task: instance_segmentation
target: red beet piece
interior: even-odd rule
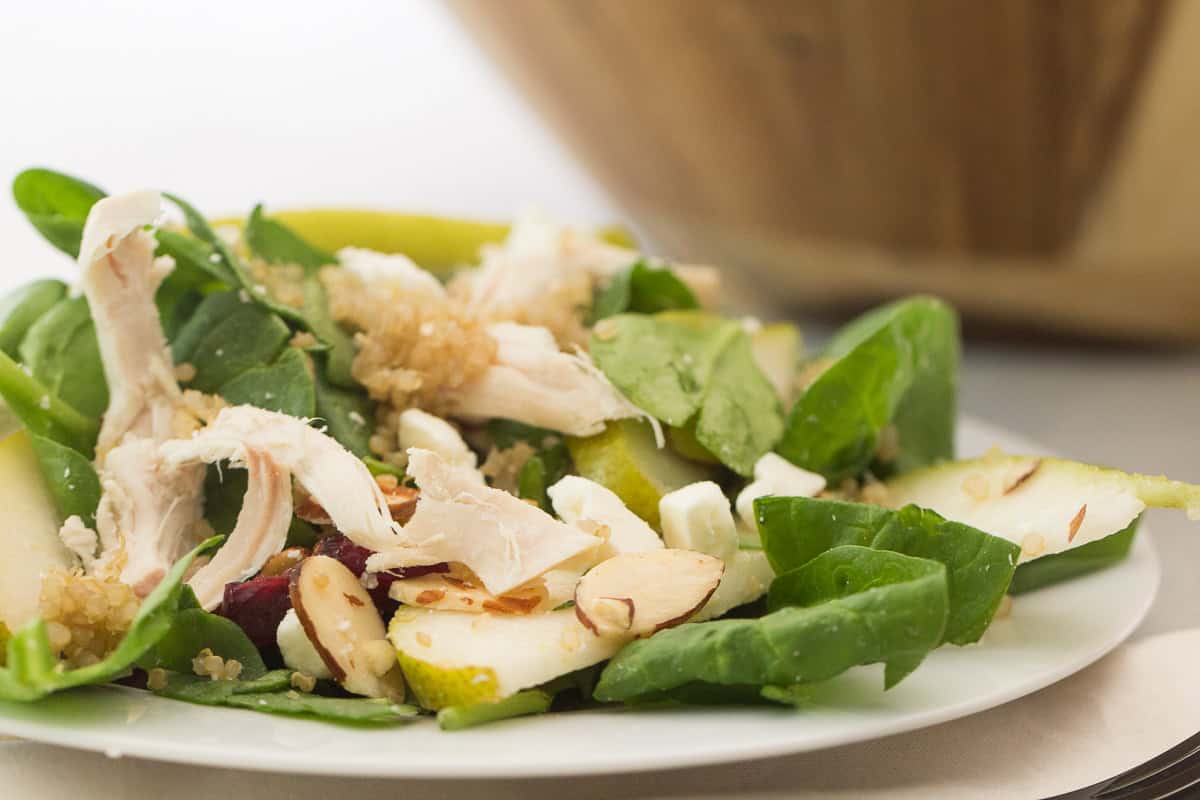
[[[377,574],[377,584],[368,590],[384,620],[388,620],[399,604],[388,596],[388,590],[393,581],[399,578],[412,578],[434,573],[444,573],[449,571],[449,565],[444,563],[398,568]],[[358,545],[342,534],[332,534],[319,540],[313,550],[313,555],[325,555],[339,561],[357,576],[361,577],[365,571],[367,559],[375,552]]]
[[[289,593],[289,577],[285,574],[277,576],[261,576],[240,582],[230,583],[225,586],[223,601],[217,613],[233,621],[240,626],[255,645],[260,648],[273,647],[276,643],[276,630],[291,605]]]

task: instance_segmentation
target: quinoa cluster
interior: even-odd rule
[[[81,667],[96,663],[113,650],[130,626],[141,604],[131,587],[116,580],[57,571],[44,576],[39,601],[40,615],[46,624],[50,647],[71,667]]]

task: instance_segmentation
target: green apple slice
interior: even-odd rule
[[[573,608],[529,616],[496,615],[424,610],[402,607],[393,616],[388,633],[413,696],[425,708],[435,710],[450,706],[496,702],[517,692],[611,658],[628,639],[596,636],[578,620]]]
[[[1077,547],[1124,530],[1147,506],[1185,509],[1191,519],[1200,518],[1200,487],[1165,478],[1128,473],[1057,459],[994,453],[975,460],[957,461],[913,471],[887,482],[886,505],[897,508],[910,503],[932,509],[942,515],[1021,545],[1021,562]]]
[[[567,445],[579,474],[606,487],[617,495],[628,508],[655,528],[659,527],[659,501],[663,495],[689,484],[708,479],[710,471],[700,465],[682,458],[667,448],[658,448],[652,431],[648,424],[633,419],[609,423],[604,432],[592,437],[567,439]]]
[[[43,574],[52,570],[69,570],[74,564],[74,559],[58,537],[59,521],[55,504],[42,476],[36,456],[25,431],[17,431],[0,440],[0,547],[6,555],[0,562],[0,622],[14,631],[37,614]]]

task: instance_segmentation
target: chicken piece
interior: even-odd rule
[[[149,438],[128,438],[109,452],[100,475],[103,493],[96,514],[100,553],[89,572],[102,577],[117,577],[141,596],[148,594],[171,566],[197,543],[198,524],[202,517],[202,492],[203,470],[193,466],[181,470],[163,463],[156,441]]]
[[[440,303],[446,300],[446,290],[434,275],[423,269],[405,255],[383,253],[363,248],[347,247],[338,251],[337,256],[342,268],[350,271],[368,283],[387,283],[409,295],[427,302]]]
[[[144,229],[161,216],[161,198],[156,192],[139,192],[101,199],[93,206],[85,223],[79,257],[83,286],[95,326],[110,397],[97,443],[98,463],[102,465],[109,451],[128,435],[162,441],[171,437],[180,394],[154,300],[156,289],[170,269],[169,260],[154,258],[155,238]]]
[[[211,463],[222,460],[248,465],[254,452],[267,455],[278,468],[292,475],[327,513],[334,526],[357,544],[373,550],[395,547],[399,540],[399,527],[392,519],[387,501],[377,483],[363,463],[335,440],[298,418],[246,405],[224,408],[212,423],[189,439],[166,442],[159,449],[166,463],[175,467],[199,461]]]
[[[292,488],[290,475],[273,460],[269,453],[251,449],[246,454],[245,467],[248,473],[247,490],[233,530],[211,561],[199,569],[188,581],[202,607],[209,611],[221,604],[225,584],[249,578],[273,555],[284,548],[292,516]]]
[[[575,436],[588,436],[600,433],[608,420],[642,416],[641,412],[612,386],[584,354],[573,354],[560,351],[552,335],[545,328],[507,323],[489,325],[488,332],[498,344],[495,362],[477,379],[460,390],[451,404],[451,415],[478,422],[491,418],[506,418]]]
[[[663,549],[663,542],[659,536],[646,522],[631,511],[614,492],[595,482],[579,476],[567,475],[546,490],[555,511],[563,521],[587,532],[593,533],[606,542],[609,555],[632,553]]]
[[[85,223],[79,257],[83,286],[94,322],[110,396],[97,443],[97,465],[103,491],[97,514],[97,538],[100,552],[92,563],[83,552],[80,556],[91,573],[119,579],[144,597],[173,563],[194,545],[196,527],[201,517],[203,469],[195,467],[181,470],[166,469],[157,455],[156,445],[172,436],[182,399],[154,301],[155,292],[170,267],[168,261],[154,259],[155,238],[144,229],[161,216],[161,197],[155,192],[139,192],[102,199],[93,206]],[[66,527],[60,535],[83,549],[87,539],[77,523]]]
[[[537,507],[507,493],[481,484],[469,468],[454,466],[429,450],[410,449],[408,472],[422,492],[414,516],[402,529],[403,545],[376,554],[368,560],[368,570],[379,571],[397,567],[444,562],[461,563],[473,571],[491,595],[500,596],[538,576],[562,562],[598,546],[601,540],[560,522]]]
[[[555,286],[571,281],[573,275],[584,274],[595,284],[604,282],[643,257],[639,252],[608,243],[590,233],[558,226],[537,217],[527,217],[518,221],[503,244],[484,247],[480,269],[465,275],[464,283],[469,306],[474,312],[493,319],[509,318]],[[674,273],[690,287],[703,307],[715,307],[720,293],[719,273],[713,266],[673,265]]]

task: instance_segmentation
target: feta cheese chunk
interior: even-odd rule
[[[401,413],[399,418],[398,437],[400,449],[406,451],[410,448],[417,448],[434,452],[449,464],[474,469],[477,464],[476,455],[468,446],[457,429],[447,421],[437,416],[416,408],[410,408]]]
[[[619,554],[662,549],[663,543],[656,532],[643,520],[627,508],[616,494],[600,484],[578,476],[566,476],[546,490],[555,511],[562,520],[575,527],[606,539],[610,549]]]
[[[667,547],[701,552],[727,561],[738,549],[738,538],[729,502],[718,485],[710,480],[691,484],[665,495],[660,499],[659,506],[663,538]]]
[[[825,489],[826,483],[824,477],[796,466],[777,454],[768,452],[755,463],[754,480],[740,492],[736,500],[737,511],[742,523],[751,530],[758,530],[754,514],[754,501],[760,497],[769,496],[814,497]]]
[[[330,680],[334,677],[309,639],[294,609],[289,609],[277,629],[276,640],[284,663],[288,668],[308,675],[314,678]]]

